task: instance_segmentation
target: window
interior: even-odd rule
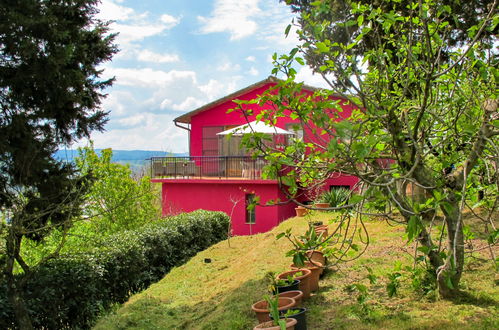
[[[301,125],[301,123],[290,123],[286,124],[286,130],[295,133],[294,138],[299,139],[297,140],[302,140],[304,135],[303,128]]]
[[[255,224],[256,222],[256,218],[255,205],[256,207],[255,200],[255,194],[246,194],[245,197],[246,217],[245,221],[247,225],[248,224]]]
[[[224,126],[207,126],[202,128],[202,156],[218,156],[219,152],[218,143],[218,138],[217,133],[223,132]]]

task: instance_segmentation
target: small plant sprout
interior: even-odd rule
[[[285,330],[286,328],[286,323],[284,319],[280,319],[280,315],[278,307],[279,303],[279,297],[277,296],[271,297],[267,295],[263,297],[267,302],[271,317],[273,321],[273,325],[278,326],[279,326],[281,330]]]

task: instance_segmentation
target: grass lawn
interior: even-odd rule
[[[410,273],[403,271],[397,296],[389,299],[386,288],[388,274],[395,272],[395,265],[411,266],[414,247],[405,244],[403,226],[389,226],[385,221],[370,220],[366,222],[371,242],[366,252],[360,258],[327,270],[320,284],[320,290],[303,304],[309,309],[307,316],[308,329],[499,329],[499,280],[488,250],[484,249],[468,260],[462,282],[463,295],[454,301],[435,300],[412,290]],[[291,260],[283,255],[292,246],[285,239],[275,240],[276,234],[292,226],[294,233],[301,234],[307,230],[307,218],[293,218],[286,221],[269,233],[242,237],[234,237],[201,252],[184,265],[174,269],[160,281],[144,291],[131,297],[127,303],[100,319],[94,329],[250,329],[258,323],[250,305],[262,298],[268,288],[264,276],[269,271],[281,272],[288,269]],[[358,292],[349,289],[353,283],[365,284],[369,289],[366,302],[362,305],[357,302]],[[315,213],[312,219],[326,221],[335,215],[329,213]],[[377,279],[376,284],[369,284],[367,267],[371,268]],[[205,259],[212,260],[208,264]]]

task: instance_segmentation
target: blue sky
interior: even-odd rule
[[[113,87],[107,90],[108,96],[103,103],[103,109],[110,112],[110,119],[104,133],[92,133],[95,148],[158,150],[173,152],[184,152],[188,150],[186,131],[173,126],[173,118],[267,77],[272,70],[271,57],[275,51],[279,54],[286,53],[298,43],[294,32],[286,39],[283,31],[293,18],[288,7],[276,0],[102,0],[98,17],[105,20],[113,20],[111,27],[113,32],[120,32],[117,41],[120,51],[112,61],[104,65],[104,77],[115,76],[116,81]],[[320,79],[312,74],[305,66],[299,69],[299,79],[316,86],[321,85]],[[82,141],[77,145],[84,145],[87,141]]]

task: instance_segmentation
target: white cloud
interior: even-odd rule
[[[178,104],[172,104],[171,108],[176,111],[190,111],[195,109],[203,105],[205,103],[204,102],[200,100],[190,96],[189,95],[182,103]]]
[[[118,5],[114,2],[120,2],[122,1],[103,0],[99,6],[99,13],[95,16],[102,20],[127,20],[134,16],[134,9]]]
[[[99,7],[100,12],[96,17],[105,20],[110,20],[115,21],[109,25],[111,32],[118,33],[116,41],[119,47],[125,54],[138,47],[134,43],[142,41],[146,38],[154,36],[172,28],[180,23],[181,18],[172,16],[167,14],[164,14],[157,18],[152,18],[148,11],[139,13],[131,8],[120,5],[121,1],[117,0],[103,0]]]
[[[217,0],[215,3],[214,10],[209,17],[198,16],[198,20],[203,24],[200,30],[201,33],[205,34],[217,32],[229,32],[231,41],[232,40],[240,39],[251,35],[256,32],[258,26],[255,19],[260,13],[261,11],[258,6],[259,0]]]
[[[255,67],[251,67],[251,68],[248,72],[249,75],[256,76],[260,73],[259,72]]]
[[[173,70],[168,72],[146,68],[140,69],[118,68],[108,68],[105,73],[111,76],[116,76],[116,80],[115,85],[150,88],[160,88],[177,81],[178,80],[183,80],[187,79],[190,83],[197,84],[196,79],[196,73],[193,71],[181,71]]]
[[[156,53],[148,50],[144,50],[137,53],[137,60],[145,62],[164,63],[177,62],[181,60],[177,54],[162,54]]]
[[[251,62],[255,62],[256,60],[255,56],[249,56],[244,60]]]
[[[163,14],[160,18],[161,22],[166,23],[168,28],[171,28],[180,23],[180,18],[177,18],[167,14]]]
[[[144,113],[140,118],[137,116],[129,118],[130,123],[136,121],[135,126],[126,129],[126,134],[123,134],[124,131],[120,129],[112,129],[103,133],[97,133],[92,134],[95,148],[107,148],[133,150],[133,149],[150,150],[157,150],[173,152],[185,152],[188,150],[187,139],[187,132],[174,126],[173,121],[174,115],[164,114]],[[78,145],[84,145],[86,141],[81,141]]]
[[[144,122],[145,120],[145,115],[143,114],[140,114],[132,116],[123,118],[117,120],[117,124],[118,124],[122,126],[129,126],[127,127],[133,126],[131,127],[136,126]]]
[[[313,72],[308,66],[302,66],[298,71],[296,77],[296,81],[299,82],[303,81],[306,84],[314,87],[325,88],[329,88],[329,87],[321,75],[318,74]]]
[[[213,100],[217,97],[220,97],[225,89],[224,84],[219,81],[212,79],[210,79],[208,83],[204,85],[200,85],[199,88],[207,97],[209,100]]]
[[[159,34],[167,29],[167,25],[163,24],[120,24],[114,23],[110,25],[113,32],[119,32],[117,39],[119,45],[121,46],[126,45],[133,42],[140,41],[146,38]]]
[[[240,65],[238,64],[233,64],[230,62],[225,62],[225,63],[217,67],[217,70],[220,71],[224,72],[229,71],[236,71],[240,70]]]

